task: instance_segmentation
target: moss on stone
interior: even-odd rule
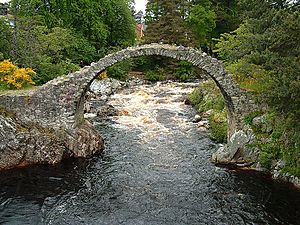
[[[13,113],[9,111],[8,111],[2,107],[0,107],[0,114],[1,116],[10,118],[14,117],[14,113]]]

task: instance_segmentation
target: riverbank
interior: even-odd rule
[[[237,163],[234,165],[244,168],[261,172],[267,172],[274,179],[292,183],[295,187],[300,188],[300,178],[285,170],[287,164],[283,159],[278,159],[280,152],[273,155],[272,151],[267,148],[266,145],[270,139],[270,135],[273,130],[271,122],[267,120],[267,115],[261,115],[261,113],[253,112],[244,119],[249,128],[256,137],[256,141],[251,144],[253,149],[260,153],[257,156],[255,161],[247,165]],[[204,81],[188,95],[189,102],[193,105],[197,112],[195,116],[194,121],[199,123],[200,125],[205,124],[210,133],[211,138],[217,142],[224,143],[227,138],[227,111],[225,107],[224,101],[217,87],[210,81]],[[264,148],[263,151],[258,148]]]

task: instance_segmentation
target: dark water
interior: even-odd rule
[[[0,175],[0,224],[155,224],[241,225],[245,224],[290,225],[300,224],[300,192],[284,184],[274,182],[264,175],[255,172],[243,171],[237,171],[216,167],[209,162],[209,158],[217,147],[205,134],[200,132],[196,125],[189,122],[193,112],[179,101],[180,88],[169,93],[167,87],[149,87],[133,92],[116,95],[112,103],[116,105],[122,103],[129,116],[114,118],[105,122],[96,124],[97,129],[104,134],[106,141],[106,152],[101,156],[97,156],[89,160],[70,160],[54,167],[41,166],[5,172]],[[157,95],[158,91],[166,95]]]

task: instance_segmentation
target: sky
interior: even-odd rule
[[[147,0],[135,0],[136,6],[135,5],[136,11],[137,11],[141,10],[145,12],[145,9]],[[10,0],[0,0],[0,3],[8,2]]]
[[[147,0],[135,0],[135,6],[136,12],[140,11],[141,9],[144,13],[145,12],[146,4]]]
[[[144,12],[145,12],[146,4],[147,0],[135,0],[135,7],[137,12],[141,10]],[[4,3],[10,1],[8,0],[0,0],[0,3]]]

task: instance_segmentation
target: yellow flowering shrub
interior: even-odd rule
[[[98,75],[98,79],[103,80],[108,78],[107,71],[104,71]]]
[[[31,68],[18,68],[18,67],[8,60],[3,60],[5,61],[0,62],[0,83],[5,86],[6,86],[11,89],[20,89],[25,86],[28,85],[34,85],[34,83],[32,79],[32,76],[36,74]]]

